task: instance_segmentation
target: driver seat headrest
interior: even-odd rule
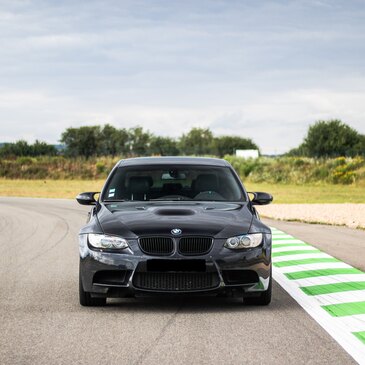
[[[132,176],[129,180],[129,189],[128,189],[132,196],[131,199],[145,200],[146,199],[146,195],[149,191],[151,186],[149,177],[145,176]]]
[[[196,178],[194,186],[195,190],[196,191],[200,192],[209,191],[217,191],[218,189],[218,179],[216,175],[214,174],[201,174]]]

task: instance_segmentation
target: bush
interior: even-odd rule
[[[23,156],[25,157],[18,157],[16,160],[16,164],[21,165],[19,166],[27,165],[31,165],[34,161],[31,157],[27,157]]]
[[[97,162],[96,163],[96,168],[97,174],[103,174],[105,171],[106,167],[104,162],[100,161],[99,161]]]
[[[277,184],[297,184],[314,183],[349,184],[365,180],[365,159],[361,157],[349,158],[339,157],[331,159],[323,159],[291,157],[270,158],[262,157],[255,159],[247,159],[229,155],[224,157],[234,168],[243,181],[262,182]],[[39,157],[23,157],[4,159],[0,159],[0,176],[12,179],[87,179],[105,179],[119,158],[109,157],[88,158],[83,157],[71,158],[60,156],[41,156]]]

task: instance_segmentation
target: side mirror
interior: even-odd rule
[[[96,204],[96,200],[94,196],[100,192],[85,192],[80,194],[76,197],[77,202],[82,205],[94,205]]]
[[[273,200],[273,196],[270,194],[263,192],[250,192],[251,195],[252,193],[254,197],[253,198],[251,201],[253,205],[265,205],[270,204]]]

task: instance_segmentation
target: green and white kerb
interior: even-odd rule
[[[271,227],[273,240],[273,250],[272,255],[274,280],[280,284],[342,347],[360,364],[365,364],[365,273],[321,251],[310,245],[283,232]]]

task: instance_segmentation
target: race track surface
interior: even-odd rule
[[[0,198],[0,364],[195,364],[353,364],[354,360],[275,282],[272,305],[265,307],[244,307],[239,299],[206,297],[161,297],[112,300],[105,308],[82,308],[78,302],[78,251],[77,232],[85,221],[88,208],[80,207],[75,201],[44,199]],[[334,255],[325,234],[310,243],[321,245],[322,249],[355,266],[357,252],[344,254],[339,248]],[[288,227],[287,232],[305,239],[305,235],[313,236],[313,226],[297,223],[295,227]],[[364,234],[354,235],[351,240],[354,247],[364,247]],[[271,225],[284,230],[281,222],[270,222]],[[352,245],[347,245],[347,251],[351,250]]]

